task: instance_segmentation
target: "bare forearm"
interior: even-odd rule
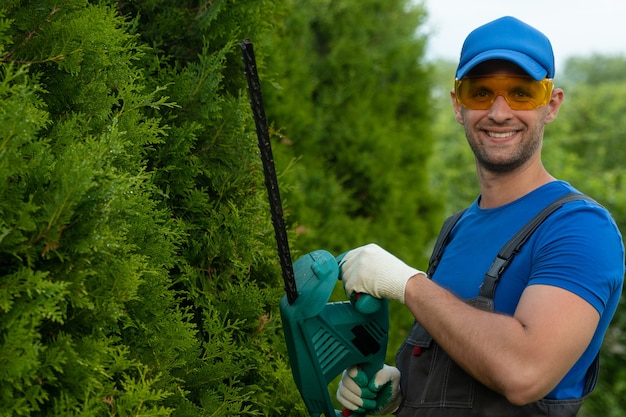
[[[550,372],[546,370],[546,362],[538,345],[537,335],[531,334],[527,326],[517,318],[480,310],[469,305],[420,274],[410,279],[406,289],[406,304],[416,318],[457,363],[478,380],[490,388],[506,396],[512,402],[521,404],[544,397],[558,382],[563,375],[563,371]]]
[[[518,301],[513,317],[477,309],[467,304],[439,286],[422,273],[404,263],[375,244],[369,244],[348,252],[341,262],[344,286],[347,293],[366,293],[376,297],[400,300],[407,305],[415,317],[456,362],[479,381],[508,398],[514,404],[524,404],[542,398],[554,388],[581,356],[589,344],[599,322],[599,313],[589,302],[570,291],[556,286],[538,284],[526,286]],[[464,279],[460,270],[457,279]]]

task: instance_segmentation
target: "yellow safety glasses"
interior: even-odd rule
[[[550,101],[554,85],[552,79],[546,78],[540,81],[524,76],[482,76],[478,77],[467,77],[455,80],[455,93],[457,103],[469,109],[476,110],[488,110],[493,104],[497,96],[503,96],[510,108],[514,110],[533,110],[545,105]]]

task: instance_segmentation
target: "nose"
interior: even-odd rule
[[[503,95],[498,94],[489,110],[489,117],[496,122],[500,122],[508,119],[512,117],[512,110],[506,101]]]

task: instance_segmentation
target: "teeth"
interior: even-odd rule
[[[490,137],[497,138],[506,138],[514,135],[515,134],[514,130],[513,132],[500,133],[494,132],[487,132]]]

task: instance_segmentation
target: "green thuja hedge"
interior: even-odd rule
[[[47,1],[4,1],[0,14],[0,414],[8,416],[193,416],[270,415],[303,409],[288,370],[275,307],[282,293],[261,171],[255,147],[240,61],[234,40],[243,38],[234,17],[245,18],[261,32],[272,2],[191,4],[165,2]]]
[[[307,415],[290,373],[277,307],[283,290],[238,43],[247,37],[253,39],[264,89],[295,257],[307,250],[324,248],[337,253],[374,239],[413,264],[426,260],[424,248],[438,227],[438,198],[426,191],[425,161],[429,153],[427,68],[420,65],[425,39],[414,36],[425,12],[403,0],[332,1],[264,0],[173,1],[169,0],[5,0],[0,6],[0,416],[162,416]]]

